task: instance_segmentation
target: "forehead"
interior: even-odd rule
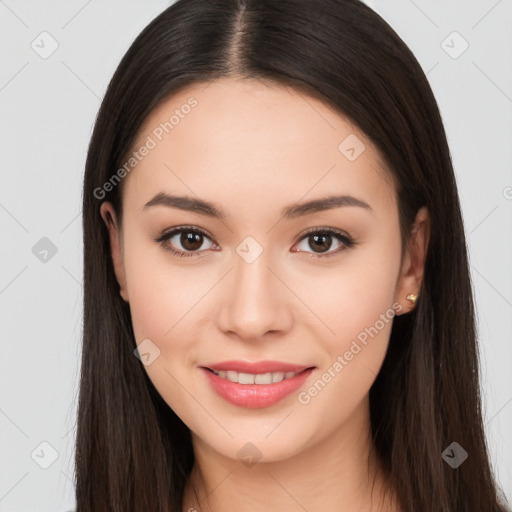
[[[132,149],[137,151],[147,147],[125,180],[123,202],[134,203],[139,209],[158,192],[178,193],[199,196],[227,206],[235,200],[246,206],[267,206],[269,200],[285,204],[336,192],[364,195],[367,202],[394,201],[394,188],[388,171],[384,168],[377,149],[354,124],[320,100],[288,87],[250,79],[226,79],[194,84],[172,95],[159,104],[144,121]]]

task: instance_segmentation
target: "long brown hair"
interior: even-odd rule
[[[110,255],[108,233],[100,214],[101,198],[112,202],[121,219],[121,186],[103,187],[122,165],[146,116],[166,97],[191,84],[231,76],[255,78],[290,86],[324,101],[354,123],[375,143],[396,183],[403,247],[407,242],[417,209],[426,205],[431,215],[431,234],[422,289],[413,313],[395,317],[386,359],[370,391],[371,423],[374,447],[406,512],[500,511],[498,491],[490,465],[482,421],[477,342],[473,298],[461,211],[448,144],[438,107],[424,72],[407,46],[380,16],[358,0],[178,0],[152,21],[135,40],[120,63],[110,83],[98,113],[87,156],[83,192],[84,280],[84,322],[76,449],[76,490],[77,512],[180,511],[183,490],[194,461],[189,429],[162,399],[134,354],[135,344],[129,307],[121,298]],[[454,469],[441,456],[454,441],[468,453],[468,459]]]

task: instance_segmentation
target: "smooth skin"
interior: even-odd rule
[[[122,298],[129,303],[137,345],[149,338],[161,353],[145,370],[164,400],[191,430],[196,462],[184,493],[182,510],[239,511],[400,511],[395,501],[381,499],[385,484],[379,464],[373,459],[367,464],[371,444],[368,394],[386,354],[393,321],[375,323],[388,311],[406,314],[414,307],[406,298],[409,293],[419,294],[429,236],[429,216],[424,207],[418,212],[411,242],[401,263],[401,242],[395,186],[374,145],[352,123],[319,100],[278,84],[249,79],[222,78],[207,84],[194,84],[165,99],[145,120],[133,149],[137,149],[150,136],[158,143],[122,181],[122,229],[109,202],[101,203],[101,214],[109,230],[113,262]],[[199,366],[232,359],[252,361],[275,360],[317,367],[302,388],[271,407],[250,409],[228,403],[211,389]],[[332,195],[349,195],[368,203],[372,209],[345,205],[289,219],[281,215],[284,207]],[[380,327],[355,356],[306,403],[299,402],[299,392],[307,391],[350,347],[359,334],[375,324]],[[225,214],[224,220],[164,205],[144,207],[159,191],[209,201]],[[181,225],[203,230],[209,235],[192,244],[178,234],[165,242],[154,242],[161,234]],[[187,103],[192,96],[198,104],[158,141],[153,131]],[[351,248],[332,235],[316,245],[309,228],[336,228],[356,241]],[[337,147],[353,133],[366,147],[353,162]],[[248,263],[236,250],[248,236],[263,250],[256,260]],[[238,453],[244,446],[258,461],[248,465]],[[179,257],[164,249],[166,245],[192,255]]]

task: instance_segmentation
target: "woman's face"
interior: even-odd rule
[[[318,100],[290,89],[252,80],[224,79],[188,87],[161,104],[145,121],[135,146],[137,165],[127,164],[123,185],[123,214],[121,231],[110,204],[103,203],[101,213],[109,226],[114,263],[123,298],[129,302],[136,341],[140,346],[145,369],[158,392],[204,446],[234,460],[249,455],[263,461],[280,460],[301,452],[335,434],[360,431],[368,421],[368,394],[386,354],[394,313],[405,313],[412,309],[406,294],[419,292],[422,259],[407,251],[402,265],[398,210],[394,187],[373,145],[352,124]],[[286,363],[314,369],[289,379],[293,384],[233,384],[203,368],[234,360],[245,362],[276,361],[277,367],[262,368],[266,374]],[[250,379],[231,372],[226,377]],[[188,198],[173,201],[163,195]],[[327,197],[346,197],[322,203]],[[173,254],[170,248],[186,255]]]

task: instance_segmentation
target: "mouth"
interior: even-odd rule
[[[259,408],[268,407],[279,402],[293,393],[303,386],[312,374],[317,370],[317,366],[293,365],[285,363],[264,361],[260,363],[235,362],[231,361],[217,364],[199,367],[209,385],[220,397],[234,405],[249,408]]]

